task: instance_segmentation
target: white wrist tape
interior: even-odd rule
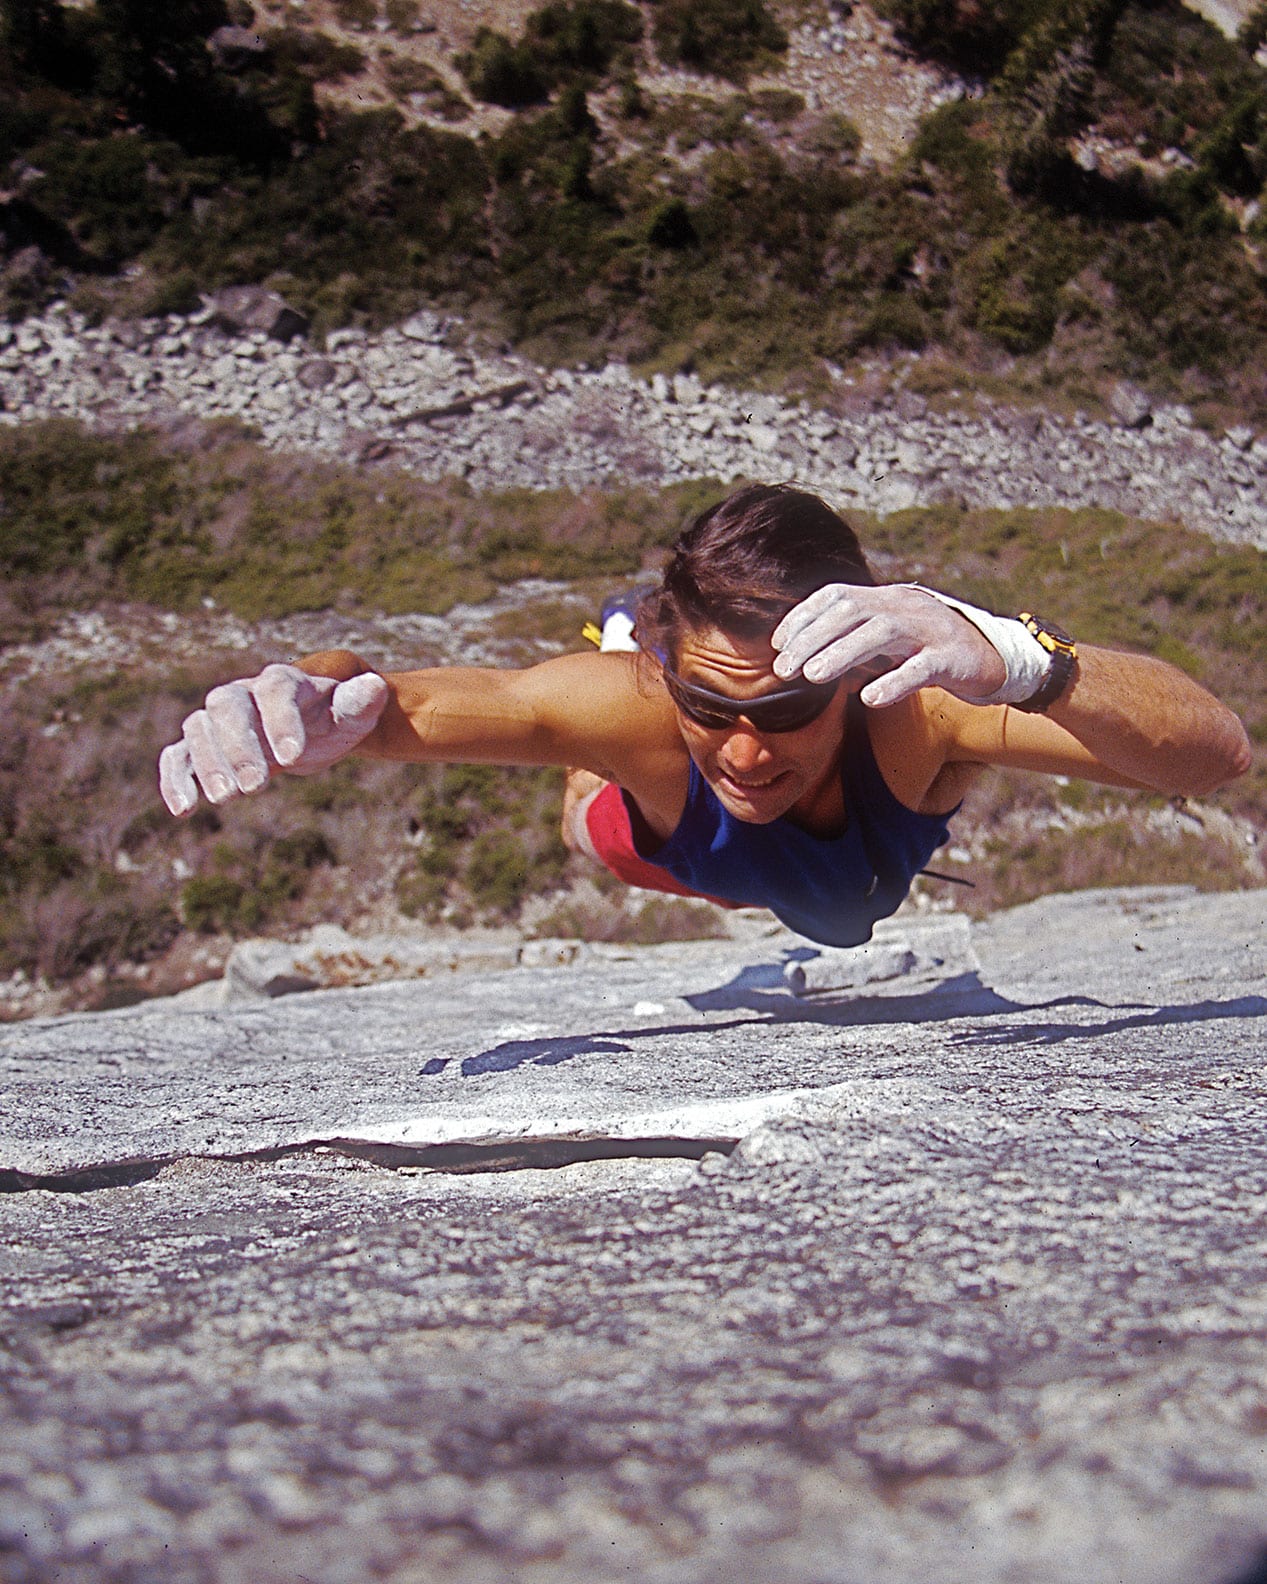
[[[1005,682],[991,695],[972,701],[981,705],[1025,703],[1036,694],[1046,679],[1052,656],[1018,619],[1001,617],[968,604],[931,588],[912,583],[904,585],[929,595],[966,618],[983,634],[1003,659],[1007,674]]]

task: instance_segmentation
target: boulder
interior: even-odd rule
[[[928,415],[928,403],[925,398],[914,392],[903,390],[898,393],[894,402],[894,413],[904,423],[919,421]]]
[[[435,942],[403,935],[354,936],[335,924],[316,925],[300,942],[290,943],[261,938],[240,943],[231,952],[226,965],[222,998],[226,1004],[263,1000],[318,989],[354,987],[396,980],[422,978],[462,971],[488,971],[513,967],[518,959],[518,947],[484,941]]]
[[[49,261],[38,246],[32,245],[20,249],[0,265],[0,279],[10,288],[17,288],[19,295],[46,291],[52,280],[52,268]]]
[[[1153,414],[1152,404],[1146,393],[1138,387],[1128,382],[1120,381],[1113,387],[1108,400],[1109,410],[1116,422],[1124,428],[1137,429],[1146,427],[1152,422]]]
[[[307,333],[310,323],[307,316],[291,306],[277,293],[258,286],[233,286],[217,291],[210,299],[214,320],[222,328],[239,335],[257,331],[282,342]]]
[[[248,27],[226,25],[215,30],[207,39],[207,46],[217,66],[231,72],[240,71],[269,54],[269,44],[261,34]]]
[[[438,344],[444,341],[447,331],[447,321],[437,314],[429,310],[421,310],[399,325],[400,334],[410,340],[431,344]]]
[[[805,949],[787,962],[783,981],[797,998],[853,990],[903,977],[920,985],[953,981],[978,974],[981,967],[971,941],[968,920],[961,915],[951,914],[936,918],[880,921],[871,940],[858,947]]]
[[[335,382],[339,373],[338,365],[326,358],[313,358],[301,364],[297,372],[296,379],[304,389],[315,390],[323,388]]]

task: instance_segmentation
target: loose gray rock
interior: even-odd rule
[[[223,328],[236,333],[259,331],[278,341],[288,341],[307,332],[309,325],[307,317],[292,307],[277,293],[256,286],[237,286],[220,289],[209,300],[215,322]]]
[[[306,390],[317,390],[325,388],[338,380],[340,370],[337,364],[326,358],[315,358],[306,361],[299,366],[296,375],[297,382]]]
[[[461,972],[486,972],[514,967],[521,955],[519,944],[504,940],[426,941],[403,935],[353,936],[335,924],[314,926],[299,943],[290,943],[268,939],[239,942],[228,955],[220,1004],[229,1005],[324,988],[350,987]],[[199,1005],[213,1004],[201,986]],[[552,960],[544,950],[538,955],[541,965]],[[561,960],[556,946],[555,960]]]
[[[508,351],[479,345],[460,323],[428,310],[376,335],[348,328],[329,333],[325,351],[352,354],[332,378],[326,359],[298,362],[262,329],[223,329],[244,322],[209,309],[185,319],[93,327],[62,303],[27,319],[0,354],[0,420],[8,424],[70,413],[107,428],[248,417],[266,446],[355,462],[391,457],[392,465],[430,479],[460,476],[474,489],[591,487],[636,484],[652,488],[691,478],[793,478],[842,507],[883,512],[948,501],[964,507],[1097,506],[1168,521],[1178,510],[1187,525],[1235,542],[1265,544],[1262,446],[1206,435],[1180,406],[1151,406],[1143,394],[1123,386],[1112,422],[1012,412],[979,398],[973,407],[939,413],[900,391],[891,405],[846,385],[839,371],[828,409],[815,412],[764,394],[706,387],[694,374],[643,381],[618,362],[596,369],[543,371]],[[258,321],[275,335],[291,333],[268,293]]]
[[[249,28],[227,24],[215,30],[207,39],[207,46],[218,66],[229,71],[241,70],[267,55],[270,47],[263,35]]]
[[[1126,382],[1119,382],[1113,388],[1109,397],[1109,408],[1114,418],[1126,429],[1139,429],[1145,427],[1152,421],[1152,405],[1146,393],[1138,387]]]
[[[892,979],[915,969],[917,958],[909,944],[899,940],[874,941],[846,951],[831,950],[807,961],[790,963],[785,970],[785,981],[794,994],[801,996],[827,991],[859,988],[864,985]]]
[[[860,947],[843,948],[821,947],[794,955],[785,968],[784,979],[795,996],[806,996],[851,990],[901,977],[908,983],[944,984],[978,977],[981,969],[968,920],[961,915],[947,914],[911,919],[884,920],[877,924],[871,941]]]
[[[410,341],[436,344],[444,341],[448,322],[441,316],[428,310],[423,310],[416,313],[399,326],[400,334]]]

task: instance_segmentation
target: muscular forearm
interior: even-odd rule
[[[383,674],[390,692],[375,728],[357,746],[354,752],[363,756],[403,762],[451,761],[455,762],[542,763],[551,761],[550,746],[529,700],[514,682],[522,673],[467,667],[447,667]],[[354,652],[336,649],[306,657],[297,664],[308,673],[344,681],[371,668]]]
[[[1200,685],[1169,664],[1153,658],[1079,645],[1079,662],[1073,683],[1049,710],[1046,717],[1069,733],[1106,769],[1143,787],[1173,795],[1206,794],[1245,773],[1250,765],[1250,746],[1239,719]],[[1012,710],[1008,723],[1009,735],[1024,731],[1024,717]]]
[[[581,765],[609,779],[637,779],[670,748],[679,758],[684,750],[666,697],[639,684],[629,655],[570,654],[523,669],[445,667],[386,674],[387,698],[375,725],[356,746],[355,752],[371,757],[405,762],[480,762],[513,765]],[[307,673],[344,681],[367,670],[363,659],[340,649],[308,657],[299,664]]]

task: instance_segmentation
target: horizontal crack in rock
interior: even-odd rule
[[[450,1143],[425,1146],[407,1146],[345,1140],[328,1141],[329,1149],[395,1169],[423,1169],[454,1173],[549,1169],[590,1161],[625,1159],[701,1159],[710,1152],[730,1154],[737,1142],[732,1138],[686,1138],[676,1137],[594,1138],[544,1137],[476,1144]]]
[[[195,1157],[231,1163],[268,1162],[323,1149],[392,1170],[422,1170],[453,1173],[499,1172],[556,1168],[591,1161],[631,1159],[701,1159],[708,1153],[730,1154],[736,1146],[735,1138],[654,1137],[628,1138],[541,1137],[478,1143],[451,1143],[409,1146],[350,1139],[321,1139],[236,1154]],[[107,1164],[47,1175],[0,1168],[0,1193],[42,1192],[83,1193],[142,1184],[184,1157],[176,1156]]]

